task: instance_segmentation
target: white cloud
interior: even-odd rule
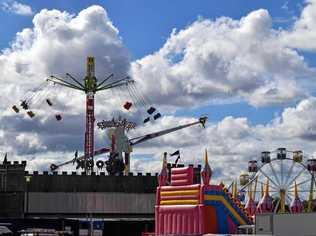
[[[34,134],[26,133],[20,133],[16,138],[17,145],[21,145],[23,151],[25,150],[29,150],[38,151],[45,150],[46,148],[42,143],[38,135],[39,134],[33,133]]]
[[[316,97],[312,97],[303,100],[295,107],[286,108],[283,112],[281,116],[277,118],[261,131],[263,135],[276,139],[277,137],[280,139],[289,139],[289,140],[298,138],[299,139],[309,141],[314,141],[316,138],[316,126],[314,122],[316,115]]]
[[[273,30],[271,17],[266,10],[261,9],[252,12],[238,21],[223,16],[214,21],[206,19],[201,19],[184,29],[179,31],[174,30],[167,41],[160,50],[133,63],[132,68],[134,77],[142,83],[143,90],[151,96],[152,100],[159,104],[179,106],[197,106],[208,102],[213,99],[223,99],[240,97],[255,106],[259,106],[284,103],[302,98],[308,93],[300,85],[299,81],[315,72],[305,64],[304,59],[296,51],[285,46],[279,40],[279,31]],[[288,89],[283,89],[285,84]]]
[[[27,16],[35,14],[34,13],[32,9],[29,5],[23,4],[16,1],[7,1],[2,3],[2,9],[9,12],[19,15],[23,15]]]
[[[315,30],[316,24],[316,0],[306,0],[305,2],[306,6],[303,9],[300,16],[294,24],[290,31],[283,31],[281,40],[283,41],[285,45],[295,48],[314,51],[316,50],[316,34]]]

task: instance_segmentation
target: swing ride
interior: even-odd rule
[[[184,125],[134,138],[128,139],[125,132],[137,125],[124,119],[123,123],[120,117],[117,121],[112,120],[107,122],[103,121],[98,123],[99,129],[109,129],[108,136],[111,144],[109,148],[102,148],[94,151],[95,103],[94,101],[96,93],[106,90],[110,90],[114,93],[119,93],[117,97],[121,100],[127,93],[132,101],[129,100],[122,102],[122,108],[127,112],[131,111],[146,112],[147,116],[143,121],[144,124],[150,121],[154,121],[162,117],[161,113],[154,106],[150,105],[149,99],[135,86],[135,81],[127,77],[117,80],[111,80],[114,76],[112,73],[99,83],[95,75],[95,63],[93,57],[87,57],[86,70],[86,75],[82,82],[77,79],[69,73],[66,74],[66,78],[60,78],[52,75],[42,84],[38,87],[26,93],[25,97],[21,100],[20,107],[16,105],[11,106],[14,112],[19,113],[20,109],[25,110],[30,119],[34,118],[36,114],[33,110],[36,106],[44,104],[51,109],[55,108],[55,104],[49,94],[55,91],[48,86],[60,86],[68,89],[80,91],[86,93],[86,116],[85,131],[84,154],[78,158],[78,151],[72,160],[57,165],[51,164],[50,169],[53,171],[60,167],[70,163],[77,164],[77,169],[82,168],[86,174],[90,174],[95,166],[94,161],[94,156],[110,152],[109,159],[104,162],[100,160],[96,163],[98,168],[106,166],[108,173],[112,175],[119,174],[123,172],[128,173],[130,163],[129,158],[133,145],[185,128],[198,124],[205,125],[207,117],[202,117],[197,121]],[[59,112],[55,112],[54,116],[57,122],[63,121],[63,115]],[[123,152],[125,156],[123,160]]]

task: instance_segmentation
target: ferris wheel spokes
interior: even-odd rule
[[[274,189],[274,191],[278,191],[279,190],[276,186],[269,184],[269,188]],[[259,180],[257,180],[257,182],[263,185],[265,185],[267,184]],[[270,192],[273,192],[271,189]]]
[[[244,191],[245,189],[250,187],[251,189],[252,184],[257,181],[259,183],[263,185],[267,184],[263,182],[259,180],[258,181],[259,172],[257,172],[254,176],[250,178],[248,183],[242,186],[239,191],[240,192]],[[272,185],[270,182],[269,187],[270,188],[275,190],[273,191],[279,191],[279,188],[272,183]],[[257,189],[252,189],[253,194],[254,193],[257,192],[261,192],[261,190],[259,191],[255,190]],[[271,190],[270,192],[272,192]]]
[[[250,186],[251,188],[252,183],[255,181],[258,176],[258,171],[254,176],[249,179],[248,183],[247,183],[241,187],[240,191],[239,189],[240,192],[244,190],[248,187]]]
[[[292,199],[286,191],[285,195],[285,199],[284,199],[287,205],[290,205],[292,200]],[[278,198],[277,203],[275,205],[274,209],[274,213],[277,213],[277,211],[279,207],[281,202],[281,198]],[[272,194],[271,195],[272,198],[277,197],[279,197],[279,193],[280,195],[279,191],[277,192],[276,192]]]
[[[290,186],[295,182],[297,178],[299,178],[302,173],[306,170],[304,166],[302,168],[296,176],[290,181],[288,181],[285,187],[286,190],[289,186]]]
[[[286,186],[288,182],[288,181],[292,175],[293,170],[295,163],[296,162],[292,161],[290,169],[288,172],[287,176],[284,183],[281,184],[284,186]]]
[[[309,179],[302,181],[296,184],[298,188],[300,185],[302,185],[309,182],[310,181],[311,181],[310,177]],[[294,188],[294,184],[293,186],[288,188],[289,189],[293,189]]]
[[[280,185],[280,181],[277,175],[276,174],[275,170],[270,161],[269,164],[269,165],[272,171],[272,173],[274,177],[275,178],[277,183]]]
[[[278,184],[275,183],[262,169],[263,168],[259,168],[258,171],[262,173],[267,179],[270,179],[268,180],[272,183],[270,184],[276,185],[274,186],[278,188]]]

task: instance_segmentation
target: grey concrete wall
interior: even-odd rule
[[[316,213],[303,213],[299,214],[260,214],[256,215],[256,224],[255,226],[257,234],[267,234],[279,236],[292,236],[305,235],[312,236],[312,235],[316,236]]]
[[[46,193],[42,192],[30,192],[28,195],[28,213],[41,213],[50,214],[54,213],[59,214],[63,213],[72,214],[98,213],[109,214],[154,214],[155,194],[149,193],[108,193],[86,192],[77,193],[53,192]],[[27,194],[26,199],[27,201]]]
[[[316,213],[307,213],[303,214],[282,214],[274,215],[273,220],[273,235],[278,235],[276,236],[283,235],[292,236],[305,235],[312,236],[312,235],[316,236]]]
[[[255,220],[255,224],[256,234],[265,234],[272,235],[273,227],[273,214],[257,214]]]

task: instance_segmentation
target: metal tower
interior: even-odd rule
[[[95,75],[95,68],[94,57],[87,57],[86,70],[86,75],[84,79],[84,85],[78,80],[68,73],[65,75],[72,80],[68,80],[62,79],[52,75],[47,80],[59,85],[78,90],[85,92],[86,96],[86,124],[85,133],[84,156],[84,168],[86,173],[89,174],[93,168],[94,144],[94,124],[95,120],[94,113],[94,96],[96,92],[109,89],[127,84],[133,82],[128,76],[124,78],[110,83],[105,83],[114,75],[112,74],[110,75],[101,82],[99,84]]]

